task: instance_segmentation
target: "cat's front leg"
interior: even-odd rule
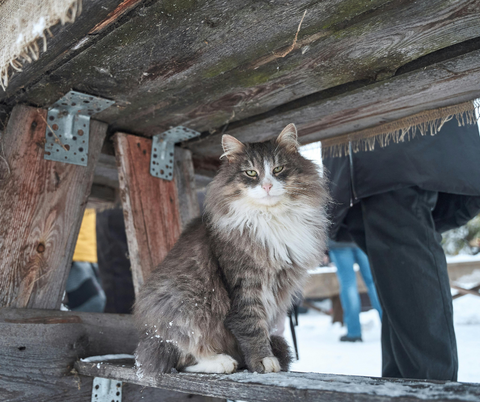
[[[225,321],[225,325],[234,335],[238,342],[243,353],[246,365],[250,371],[261,373],[279,372],[281,369],[279,361],[274,355],[272,351],[265,309],[257,295],[253,295],[248,291],[238,291],[238,289],[231,301],[231,309]]]

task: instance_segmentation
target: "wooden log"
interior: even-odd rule
[[[175,178],[171,181],[167,181],[151,176],[150,171],[151,140],[121,133],[117,133],[114,138],[115,150],[119,174],[120,190],[120,197],[122,202],[135,292],[138,293],[141,286],[150,273],[165,257],[180,235],[181,225],[178,197]]]
[[[92,386],[92,378],[79,375],[73,368],[77,359],[95,355],[120,354],[133,354],[138,340],[131,315],[105,314],[29,309],[18,309],[2,308],[0,312],[0,395],[1,402],[85,402],[91,400]],[[141,386],[133,384],[125,384],[123,388],[123,402],[134,402],[139,401],[152,402],[160,400],[183,402],[190,400],[201,402],[204,398],[156,389],[143,390]]]
[[[83,214],[92,183],[94,169],[106,132],[107,124],[91,120],[87,167],[44,160],[44,149],[47,111],[25,106],[15,106],[6,129],[0,140],[0,151],[3,155],[0,159],[0,220],[0,306],[59,309]]]
[[[116,99],[117,106],[100,113],[101,119],[113,125],[115,129],[150,135],[181,123],[199,131],[218,130],[222,125],[269,113],[279,107],[299,108],[307,102],[334,97],[373,82],[386,80],[411,63],[428,56],[426,67],[457,52],[466,52],[477,48],[480,35],[480,4],[473,0],[374,1],[332,0],[313,2],[307,0],[264,2],[249,0],[198,2],[169,1],[145,2],[133,12],[121,18],[108,35],[101,33],[68,55],[69,62],[61,64],[37,80],[25,80],[6,96],[0,92],[0,102],[8,104],[21,101],[42,105],[48,104],[73,87]],[[307,13],[295,44],[292,44],[305,9]],[[458,88],[458,93],[479,80],[473,78]],[[276,129],[264,123],[263,128],[268,134]]]
[[[302,107],[283,110],[265,116],[252,123],[230,128],[227,132],[244,142],[262,141],[273,138],[289,123],[295,122],[299,131],[300,140],[303,144],[335,137],[412,115],[421,111],[447,106],[473,99],[480,96],[480,51],[475,51],[465,55],[390,79],[334,97],[319,100]],[[221,154],[221,134],[214,134],[200,141],[187,143],[187,147],[195,153],[210,157]]]
[[[251,401],[298,402],[343,402],[347,401],[366,402],[391,402],[393,395],[396,402],[431,401],[470,401],[480,398],[480,384],[439,381],[394,379],[311,373],[282,372],[278,373],[260,374],[240,372],[229,375],[207,374],[165,374],[152,377],[148,376],[138,377],[131,365],[107,362],[96,364],[77,362],[75,366],[79,373],[86,376],[95,376],[114,379],[136,384],[229,399],[237,399]]]

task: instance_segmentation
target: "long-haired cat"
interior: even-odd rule
[[[319,174],[315,164],[300,155],[296,127],[291,123],[280,134],[277,139],[262,143],[243,143],[228,135],[223,136],[223,164],[207,190],[204,215],[190,223],[166,258],[153,272],[139,294],[133,311],[140,330],[140,341],[135,354],[138,372],[149,374],[169,372],[174,368],[179,371],[213,373],[230,373],[242,367],[261,373],[276,372],[288,369],[291,357],[287,343],[281,336],[270,335],[277,321],[285,316],[292,303],[292,297],[301,290],[307,275],[307,270],[318,265],[324,252],[326,225],[325,209],[328,198],[323,179]]]

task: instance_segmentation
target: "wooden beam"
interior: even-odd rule
[[[250,124],[241,125],[227,130],[228,133],[245,142],[263,141],[275,137],[288,124],[294,122],[299,130],[300,142],[307,143],[332,138],[415,114],[422,111],[455,104],[480,97],[480,51],[475,51],[465,55],[396,77],[331,98],[319,100],[304,107],[295,108],[284,112],[280,111]],[[185,145],[195,153],[212,157],[221,154],[221,134],[215,134],[196,142],[192,141]]]
[[[25,106],[15,106],[6,129],[0,140],[0,212],[0,306],[58,309],[63,296],[65,282],[67,278],[81,221],[92,183],[95,165],[106,133],[107,124],[91,120],[87,167],[44,160],[44,149],[47,111]]]
[[[344,402],[348,401],[365,402],[392,402],[392,393],[396,402],[431,401],[471,401],[480,397],[480,385],[445,381],[393,379],[312,373],[285,372],[265,374],[260,374],[240,372],[229,375],[203,374],[165,374],[152,377],[146,376],[138,377],[130,365],[107,362],[96,364],[77,362],[75,366],[79,374],[114,379],[150,387],[155,387],[216,397],[253,401],[290,402],[298,401],[307,402]]]
[[[120,195],[123,207],[134,286],[136,294],[150,273],[165,257],[180,235],[181,225],[178,196],[175,179],[167,181],[153,177],[150,173],[151,140],[121,133],[117,133],[114,138],[115,151],[119,173]]]
[[[30,309],[0,309],[0,354],[1,358],[0,371],[0,400],[12,402],[41,401],[86,401],[91,399],[91,379],[72,373],[75,361],[79,358],[95,355],[126,353],[132,354],[138,339],[130,316],[110,314],[80,313]]]
[[[178,147],[175,147],[174,156],[174,174],[179,203],[179,209],[182,229],[193,219],[200,216],[200,210],[197,198],[195,176],[191,153],[189,150]]]
[[[454,47],[465,53],[479,47],[480,27],[480,3],[469,0],[404,0],[400,1],[382,0],[331,0],[312,2],[308,0],[264,2],[244,0],[200,2],[168,0],[145,2],[109,28],[109,33],[98,37],[65,56],[68,60],[35,81],[27,80],[7,94],[0,93],[0,102],[9,105],[22,101],[40,105],[49,105],[72,87],[116,100],[117,105],[102,112],[98,117],[112,125],[114,129],[150,136],[173,126],[182,124],[199,131],[216,130],[223,125],[261,115],[291,102],[302,102],[309,97],[338,96],[338,88],[344,93],[373,82],[383,82],[422,57],[428,57],[427,66],[437,62],[436,53]],[[300,21],[305,10],[306,14],[295,45],[291,48]],[[274,131],[266,121],[262,129],[268,133]],[[451,51],[438,56],[451,58]]]
[[[137,331],[133,324],[132,316],[128,315],[69,312],[47,310],[2,308],[0,312],[0,354],[1,358],[0,369],[0,401],[5,402],[81,402],[91,401],[92,387],[92,378],[79,375],[73,368],[76,360],[90,356],[113,354],[133,354],[138,340]],[[143,390],[141,386],[133,384],[123,384],[123,402],[136,401],[152,402],[160,400],[204,402],[204,398],[156,389]]]
[[[101,37],[108,32],[107,28],[120,17],[119,11],[126,12],[131,10],[139,2],[132,0],[128,1],[122,0],[82,0],[82,13],[77,16],[74,23],[62,25],[58,24],[51,29],[53,36],[47,38],[47,51],[42,53],[36,62],[24,64],[22,73],[15,73],[10,80],[5,92],[0,90],[2,100],[10,97],[12,106],[18,102],[17,94],[28,86],[32,85],[95,43]],[[58,93],[51,103],[61,97]],[[98,35],[101,26],[103,30],[102,35]],[[127,7],[123,7],[125,3],[129,3]]]

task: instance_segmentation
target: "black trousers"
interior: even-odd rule
[[[453,309],[445,256],[440,244],[441,236],[436,229],[432,214],[438,200],[438,193],[414,187],[410,187],[376,195],[363,199],[349,210],[345,220],[349,232],[356,242],[368,255],[383,311],[382,334],[382,375],[386,377],[452,380],[457,380],[458,363],[456,342],[453,324]]]

